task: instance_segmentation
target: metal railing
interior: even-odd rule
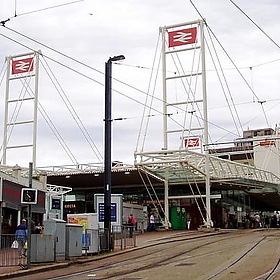
[[[99,229],[97,235],[97,239],[90,241],[93,242],[99,242],[98,247],[94,253],[102,252],[107,251],[113,251],[124,250],[130,248],[136,247],[136,232],[134,226],[126,225],[121,226],[112,226],[111,243],[108,242],[109,235],[106,231]],[[27,257],[20,257],[19,253],[17,248],[11,248],[15,238],[14,234],[2,234],[0,237],[0,267],[16,266],[20,264],[26,265]],[[83,252],[86,252],[85,257],[90,253],[89,248],[83,248]],[[94,244],[89,244],[86,247],[92,246]],[[109,244],[111,244],[111,248],[109,248]]]
[[[12,248],[12,245],[15,239],[14,234],[1,234],[0,237],[1,242],[0,247],[0,267],[15,266],[20,265],[18,264],[26,265],[26,257],[23,258],[19,256],[18,249],[16,248]]]
[[[123,250],[129,248],[136,247],[136,235],[135,226],[127,225],[124,225],[120,226],[113,226],[113,228],[112,232],[113,238],[114,250]]]

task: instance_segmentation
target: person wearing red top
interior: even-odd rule
[[[132,215],[134,214],[130,214],[129,218],[128,216],[128,221],[129,229],[130,237],[134,236],[133,235],[133,232],[137,222],[135,217]]]

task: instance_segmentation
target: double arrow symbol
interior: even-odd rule
[[[27,59],[13,60],[12,63],[12,74],[18,74],[22,73],[29,72],[33,71],[33,58],[25,58]]]
[[[30,66],[30,62],[19,61],[16,65],[15,63],[15,69],[18,70],[19,70],[23,72],[29,71]]]

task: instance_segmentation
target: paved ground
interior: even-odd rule
[[[169,231],[146,233],[137,236],[137,247],[113,253],[107,253],[96,256],[81,259],[71,266],[66,262],[49,265],[33,266],[31,270],[11,271],[15,279],[28,280],[32,277],[36,279],[65,279],[82,280],[91,277],[98,279],[141,279],[145,280],[150,279],[159,280],[168,279],[184,280],[189,279],[193,280],[228,279],[232,280],[263,279],[280,279],[280,266],[279,262],[280,250],[280,229],[258,229],[256,230],[221,230],[207,234],[197,231]],[[9,274],[2,275],[1,279],[9,279]]]
[[[29,270],[24,270],[20,267],[16,265],[11,266],[7,267],[0,267],[0,279],[5,279],[10,278],[13,276],[16,278],[26,274],[35,273],[41,271],[59,268],[67,267],[70,263],[66,261],[64,262],[55,263],[47,264],[41,264],[31,265],[31,269]],[[136,243],[137,247],[147,246],[162,239],[167,238],[171,236],[177,235],[181,233],[187,231],[176,231],[166,230],[168,231],[162,230],[164,231],[154,232],[148,232],[136,235]],[[84,261],[90,261],[91,259],[89,256],[86,260],[85,258]],[[131,248],[127,250],[130,250],[134,248]],[[120,251],[119,251],[115,253],[120,253]]]

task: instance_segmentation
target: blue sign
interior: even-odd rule
[[[111,203],[111,222],[116,222],[117,220],[117,204],[115,203]],[[99,222],[104,222],[104,203],[99,203],[98,207],[99,211],[98,210],[99,216]]]
[[[85,231],[87,232],[83,232],[82,237],[82,249],[85,250],[89,250],[89,246],[91,246],[91,234],[89,230]]]

